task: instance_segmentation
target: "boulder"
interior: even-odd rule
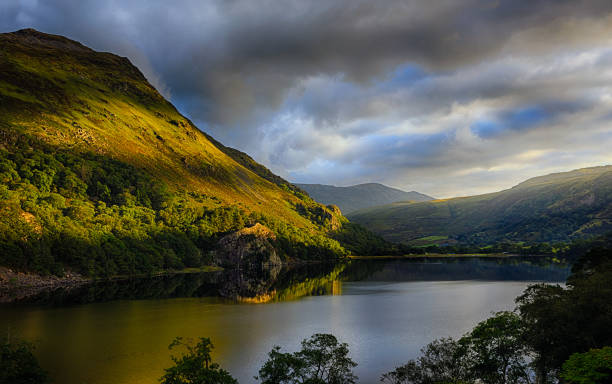
[[[215,256],[215,263],[221,266],[228,267],[235,267],[243,265],[259,265],[268,266],[281,265],[282,263],[272,243],[277,238],[271,230],[257,222],[254,226],[245,228],[225,236],[219,240],[217,250]]]

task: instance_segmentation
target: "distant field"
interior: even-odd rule
[[[429,246],[438,245],[442,243],[447,243],[449,238],[448,236],[444,235],[430,235],[432,236],[427,236],[412,240],[407,243],[412,246],[421,247],[425,247]]]

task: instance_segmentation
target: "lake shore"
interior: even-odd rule
[[[533,257],[545,257],[548,255],[524,255],[505,253],[471,253],[467,254],[451,253],[428,253],[426,254],[417,254],[395,255],[369,256],[349,256],[350,259],[358,260],[393,259],[423,259],[446,258],[501,258],[522,257],[526,256]]]
[[[150,274],[124,275],[118,275],[110,277],[87,277],[75,272],[66,272],[62,277],[51,275],[42,275],[31,272],[21,272],[0,266],[0,304],[8,304],[22,300],[34,296],[43,292],[53,291],[57,289],[68,289],[77,288],[83,285],[90,284],[96,281],[105,280],[113,281],[149,277],[154,277],[181,274],[209,272],[221,271],[223,268],[212,266],[207,266],[199,268],[186,268],[182,270],[174,270],[160,271]]]
[[[88,283],[92,280],[77,273],[67,273],[61,277],[51,275],[43,276],[33,273],[20,272],[4,267],[0,267],[0,304],[8,304],[40,293],[46,291],[51,291],[60,288],[71,288],[80,286]]]

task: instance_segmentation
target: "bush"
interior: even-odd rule
[[[48,375],[40,366],[33,354],[33,345],[24,341],[11,341],[5,340],[0,342],[0,384],[43,384],[49,382]]]
[[[573,354],[563,365],[562,372],[560,376],[570,384],[602,384],[609,383],[612,379],[612,347],[608,346],[600,349],[591,349],[589,352]]]
[[[214,347],[209,338],[200,338],[196,344],[189,342],[183,342],[183,338],[177,337],[169,346],[169,350],[178,347],[183,347],[188,351],[179,357],[173,356],[171,358],[175,365],[169,368],[165,369],[165,374],[160,380],[162,384],[239,384],[227,371],[220,368],[217,363],[213,363],[210,353]]]

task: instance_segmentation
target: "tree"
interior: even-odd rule
[[[450,338],[435,340],[422,350],[419,358],[412,360],[390,372],[386,373],[381,377],[381,381],[391,384],[456,384],[470,382],[482,381],[489,384],[530,383],[533,375],[529,365],[528,351],[523,339],[523,327],[520,317],[512,312],[499,312],[492,317],[480,323],[470,332],[457,341]]]
[[[592,349],[588,352],[574,354],[563,364],[562,371],[560,376],[570,384],[600,384],[609,383],[612,379],[612,347],[608,346],[600,349]]]
[[[174,366],[166,369],[164,375],[160,380],[162,384],[237,384],[238,382],[226,371],[220,368],[217,363],[213,363],[210,353],[214,347],[209,338],[200,338],[198,342],[194,346],[193,342],[183,342],[182,337],[178,337],[169,345],[169,350],[178,346],[186,348],[187,352],[179,357],[171,356]]]
[[[523,324],[520,317],[516,313],[506,311],[497,313],[492,317],[479,323],[472,331],[461,338],[458,342],[459,346],[457,353],[462,356],[462,360],[466,363],[469,375],[473,380],[480,379],[487,383],[497,383],[501,384],[514,383],[531,383],[533,375],[529,365],[529,352],[523,338]]]
[[[390,384],[436,384],[440,383],[451,384],[458,384],[463,382],[468,375],[464,362],[458,352],[460,346],[456,341],[451,338],[445,338],[434,341],[421,350],[421,355],[418,359],[408,361],[405,365],[398,367],[394,370],[382,375],[381,381]]]
[[[43,384],[49,382],[47,374],[40,366],[33,353],[34,348],[31,344],[24,341],[10,341],[6,340],[1,342],[0,349],[0,384]]]
[[[270,351],[268,360],[259,371],[259,376],[255,378],[259,380],[264,384],[354,384],[357,378],[351,370],[357,365],[348,355],[349,351],[347,343],[339,343],[335,336],[328,334],[315,334],[301,342],[302,349],[294,353],[280,353],[280,347],[276,346]]]
[[[572,354],[612,345],[612,286],[610,282],[612,272],[610,268],[596,267],[593,271],[583,272],[572,276],[568,283],[568,288],[543,284],[531,286],[517,300],[519,312],[525,324],[525,337],[531,349],[535,352],[534,363],[540,383],[546,383],[548,377],[557,375],[563,364]]]

